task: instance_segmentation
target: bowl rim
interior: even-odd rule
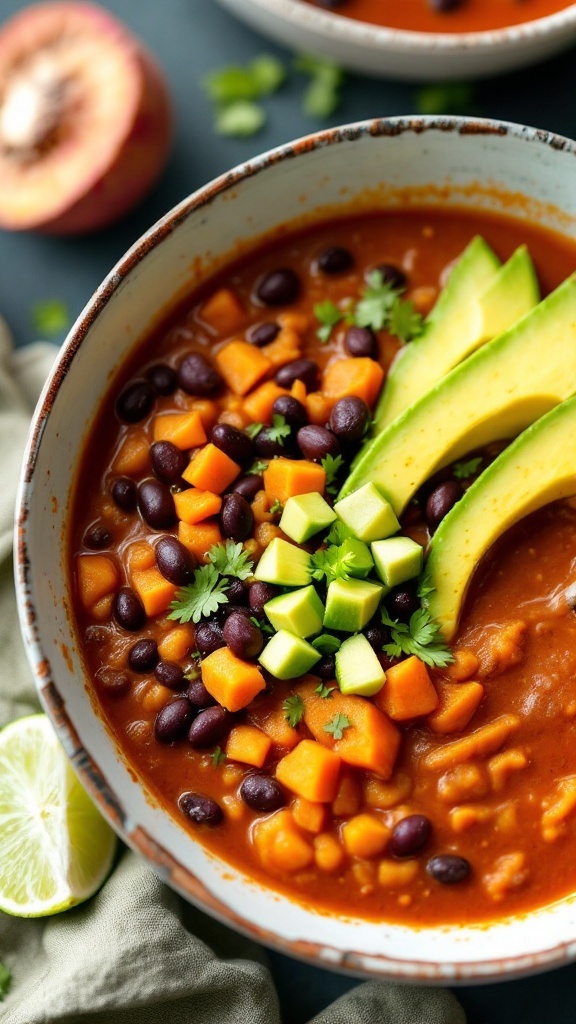
[[[272,949],[315,966],[362,978],[376,978],[425,984],[461,984],[509,980],[561,966],[576,958],[576,938],[555,942],[535,952],[515,954],[492,961],[473,959],[467,962],[395,960],[392,956],[337,949],[327,942],[313,943],[285,938],[259,926],[220,901],[193,872],[181,866],[176,859],[140,826],[130,833],[119,810],[121,803],[109,784],[105,774],[81,742],[52,676],[49,658],[42,645],[37,624],[37,614],[29,580],[30,568],[26,537],[34,488],[33,475],[46,424],[67,371],[92,325],[127,275],[188,216],[211,203],[216,197],[282,161],[323,148],[368,137],[397,136],[406,132],[445,131],[493,136],[508,136],[576,155],[576,141],[554,133],[511,122],[470,117],[429,115],[380,118],[350,123],[312,133],[266,151],[216,177],[183,199],[144,232],[119,260],[92,295],[69,332],[47,380],[33,416],[24,454],[15,507],[14,562],[16,592],[21,632],[42,708],[48,715],[82,783],[127,846],[147,860],[162,879],[186,899],[227,926]]]
[[[558,11],[539,18],[500,28],[465,32],[428,32],[388,27],[362,21],[297,0],[247,0],[252,6],[285,22],[295,23],[317,35],[325,35],[344,44],[352,43],[359,48],[386,50],[392,48],[401,53],[411,53],[415,51],[457,51],[461,49],[489,50],[507,44],[516,44],[540,37],[559,34],[570,27],[576,28],[576,2],[572,3]]]

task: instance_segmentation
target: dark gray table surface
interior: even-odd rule
[[[301,112],[303,79],[292,72],[284,89],[266,102],[269,123],[259,135],[243,140],[218,137],[212,130],[212,109],[200,86],[208,71],[235,62],[240,64],[261,53],[275,53],[289,64],[293,56],[243,26],[209,0],[108,0],[103,5],[122,18],[152,47],[168,75],[175,104],[176,134],[172,157],[158,187],[137,210],[111,229],[93,236],[74,239],[56,239],[38,235],[0,232],[0,308],[14,334],[17,345],[25,345],[37,337],[31,313],[36,304],[55,298],[64,302],[74,319],[112,265],[146,228],[183,197],[218,174],[261,151],[322,127],[377,116],[415,113],[418,86],[348,75],[340,108],[328,122],[312,121]],[[525,123],[570,136],[576,136],[576,54],[574,50],[537,67],[477,84],[468,112]],[[576,1017],[576,964],[532,978],[483,986],[468,986],[457,990],[471,1024],[574,1024]],[[301,1024],[357,982],[353,979],[303,964],[271,952],[271,963],[286,1024]],[[18,0],[0,0],[0,16],[2,20],[26,5]]]

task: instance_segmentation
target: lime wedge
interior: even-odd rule
[[[79,782],[47,716],[40,714],[16,720],[0,731],[0,910],[16,916],[39,917],[63,911],[90,897],[102,884],[111,868],[117,838]]]

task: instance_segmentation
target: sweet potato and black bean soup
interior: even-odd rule
[[[205,283],[138,352],[118,377],[92,431],[78,476],[70,539],[75,611],[92,697],[133,769],[190,836],[262,882],[328,912],[413,923],[477,921],[523,912],[576,890],[576,417],[576,246],[564,238],[504,217],[433,208],[360,215],[317,225],[266,244]]]
[[[455,33],[489,31],[536,20],[558,12],[572,5],[571,0],[400,0],[310,0],[305,1],[314,7],[362,22],[404,30],[437,33]]]

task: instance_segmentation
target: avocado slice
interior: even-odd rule
[[[449,641],[455,633],[461,608],[472,576],[482,556],[497,539],[517,521],[548,503],[576,494],[576,397],[572,397],[554,408],[526,429],[482,473],[440,524],[431,542],[426,567],[433,590],[428,600],[428,610],[439,622],[443,635]],[[573,351],[571,357],[574,364],[576,355]]]
[[[308,672],[316,662],[320,660],[322,654],[304,639],[284,629],[282,629],[275,633],[264,648],[258,660],[262,667],[278,679],[285,680],[296,678]]]
[[[284,629],[298,636],[305,638],[321,631],[324,617],[324,606],[313,586],[309,585],[280,595],[273,598],[264,605],[264,611],[274,629],[278,631]]]
[[[499,271],[478,299],[482,321],[482,336],[487,340],[496,337],[508,329],[537,305],[540,299],[539,285],[535,269],[526,245],[521,245]]]
[[[514,437],[533,421],[576,392],[576,275],[573,275],[511,329],[482,347],[439,382],[375,438],[348,478],[340,494],[340,499],[371,481],[387,498],[398,516],[423,482],[437,470],[469,452],[493,441]]]
[[[362,629],[370,620],[377,610],[380,601],[385,592],[385,587],[372,581],[355,579],[346,580],[338,578],[331,582],[328,586],[324,619],[324,626],[328,629],[353,633]]]
[[[365,696],[372,696],[381,690],[385,682],[385,671],[381,666],[377,655],[364,635],[359,633],[344,641],[335,655],[335,675],[341,692],[346,695],[354,694]]]
[[[274,538],[265,549],[255,569],[254,574],[255,579],[279,585],[296,587],[305,586],[310,583],[310,568],[311,558],[309,553],[281,538]]]

